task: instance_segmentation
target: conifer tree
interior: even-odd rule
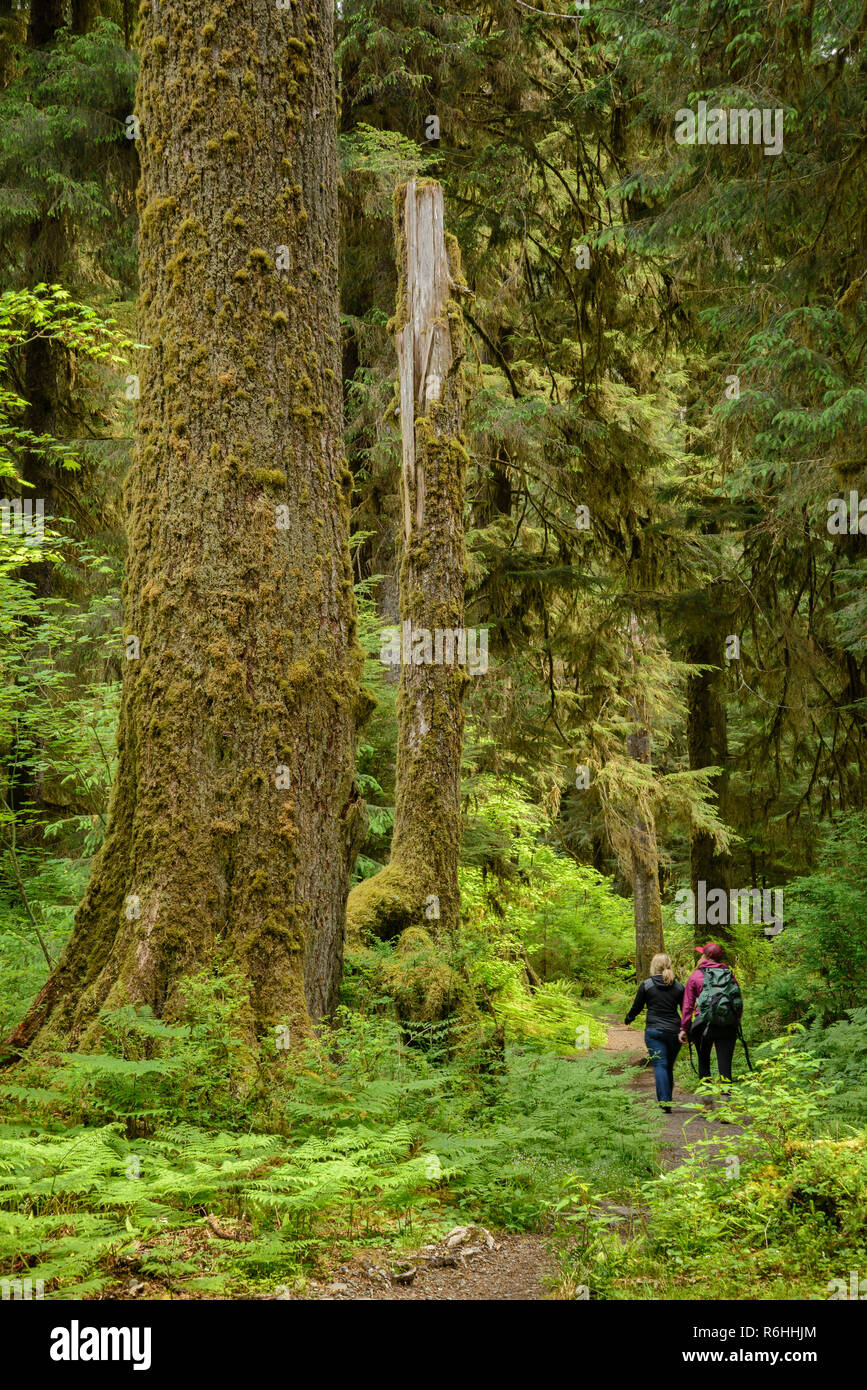
[[[342,456],[337,299],[337,161],[331,6],[320,0],[282,10],[268,0],[217,10],[203,0],[154,5],[145,0],[139,43],[142,61],[136,105],[142,172],[139,194],[141,287],[138,439],[126,487],[129,558],[125,590],[125,664],[117,772],[107,831],[65,954],[11,1040],[19,1048],[43,1039],[87,1046],[101,1008],[132,1001],[169,1018],[182,1012],[181,981],[223,952],[250,985],[249,1034],[280,1024],[296,1039],[334,1006],[340,975],[346,890],[363,818],[354,785],[353,735],[362,704],[348,545],[348,476]]]

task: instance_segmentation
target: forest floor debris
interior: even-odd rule
[[[422,1247],[419,1251],[390,1262],[386,1255],[362,1255],[339,1266],[331,1282],[317,1283],[311,1280],[299,1298],[310,1300],[425,1300],[540,1301],[550,1296],[548,1283],[553,1273],[553,1261],[543,1236],[506,1234],[496,1236],[479,1226],[456,1227],[442,1241]]]

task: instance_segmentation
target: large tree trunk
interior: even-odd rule
[[[182,1013],[182,979],[222,957],[243,970],[251,991],[253,1029],[288,1023],[295,1038],[334,1006],[339,981],[347,881],[364,822],[354,784],[354,726],[362,705],[348,539],[349,476],[342,454],[337,297],[337,174],[332,12],[329,0],[305,0],[286,11],[265,0],[215,11],[209,0],[179,0],[143,11],[137,114],[141,131],[140,237],[142,366],[138,441],[126,488],[129,549],[124,630],[141,648],[126,664],[119,736],[119,770],[111,801],[108,831],[64,957],[11,1041],[20,1049],[38,1035],[87,1045],[98,1009],[128,1000],[150,1004],[163,1017]]]
[[[89,32],[94,26],[96,21],[100,16],[102,7],[98,0],[72,0],[70,27],[74,33],[81,34]]]
[[[463,332],[461,312],[455,294],[460,274],[457,244],[444,236],[442,188],[435,182],[411,182],[396,193],[399,282],[396,341],[399,364],[403,450],[402,483],[403,550],[400,580],[400,628],[388,648],[391,659],[401,660],[395,821],[390,862],[382,872],[352,889],[347,924],[354,933],[365,929],[389,939],[412,927],[435,937],[456,928],[459,916],[458,863],[461,837],[460,782],[463,725],[462,696],[466,675],[461,668],[459,642],[455,642],[450,663],[447,641],[437,648],[436,633],[464,631],[465,554],[463,521],[466,456],[461,437]]]
[[[637,808],[630,832],[630,851],[634,914],[636,975],[638,980],[648,978],[653,955],[664,950],[656,829],[651,813]],[[629,757],[647,766],[651,765],[651,734],[645,702],[637,688],[638,682],[635,678],[633,695],[630,704],[630,716],[635,724],[626,741],[626,750]],[[637,615],[631,614],[629,625],[630,665],[636,677],[637,658],[644,646]]]
[[[64,0],[30,0],[30,10],[28,32],[28,42],[31,47],[41,47],[52,43],[64,22]]]

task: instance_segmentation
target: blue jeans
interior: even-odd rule
[[[671,1103],[673,1090],[673,1073],[674,1065],[680,1046],[677,1033],[653,1029],[646,1029],[644,1037],[654,1072],[657,1100],[662,1103]]]

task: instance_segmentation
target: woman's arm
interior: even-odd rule
[[[679,981],[674,982],[675,997],[679,1008],[683,1006],[685,995],[685,989],[683,984]],[[678,1039],[681,1044],[687,1042],[687,1035],[681,1018],[680,1029],[678,1035]]]
[[[696,987],[697,983],[696,977],[701,972],[694,971],[690,976],[687,982],[682,1003],[681,1031],[686,1033],[692,1020],[698,991]]]
[[[630,1024],[645,1006],[645,982],[642,982],[639,986],[632,1006],[624,1021],[626,1024]]]

